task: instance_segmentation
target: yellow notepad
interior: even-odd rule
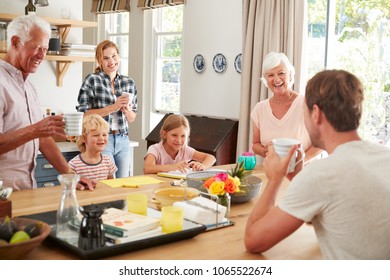
[[[123,187],[138,187],[142,185],[153,184],[157,184],[162,182],[164,182],[160,180],[152,177],[144,175],[139,175],[141,176],[134,176],[126,178],[122,178],[105,180],[99,181],[114,188]]]

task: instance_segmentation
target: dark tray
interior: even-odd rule
[[[74,254],[83,259],[98,259],[143,249],[191,238],[205,231],[206,231],[206,226],[195,223],[186,220],[187,226],[183,231],[168,234],[164,234],[157,236],[129,242],[121,244],[117,244],[100,248],[99,249],[83,250],[56,237],[53,229],[45,242],[54,242],[62,248],[69,251]],[[56,211],[51,211],[25,216],[22,217],[40,220],[52,226],[56,224]],[[110,202],[98,204],[104,207],[114,207],[122,210],[124,205],[124,199]]]

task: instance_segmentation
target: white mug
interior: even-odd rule
[[[275,152],[281,157],[283,158],[287,156],[292,146],[300,144],[300,141],[296,139],[288,138],[276,138],[272,140]],[[289,166],[288,173],[290,173],[294,171],[297,164],[298,164],[303,161],[303,160],[305,156],[304,150],[300,147],[299,147],[294,154],[291,159]],[[301,152],[301,159],[297,161],[296,159],[299,152],[300,154]]]
[[[80,136],[82,133],[82,127],[83,117],[84,113],[80,112],[75,112],[71,113],[65,113],[64,115],[65,127],[65,131],[68,136]]]
[[[126,96],[130,99],[129,100],[128,104],[130,105],[133,101],[134,97],[134,93],[123,92],[122,95]]]

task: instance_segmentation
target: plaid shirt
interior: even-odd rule
[[[137,90],[133,79],[118,73],[114,79],[115,97],[112,92],[111,82],[110,77],[103,71],[101,71],[96,73],[90,74],[86,77],[79,91],[78,100],[79,105],[75,108],[80,112],[86,112],[91,109],[100,109],[115,103],[117,97],[121,96],[123,92],[134,93],[132,108],[133,112],[137,113],[138,104],[137,99]],[[112,114],[117,114],[118,119],[119,131],[122,134],[128,134],[128,123],[124,114],[120,110],[110,114],[104,118],[112,128]]]

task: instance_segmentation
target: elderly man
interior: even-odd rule
[[[34,87],[28,79],[28,74],[36,72],[48,49],[50,34],[50,25],[42,19],[36,16],[19,16],[9,23],[7,30],[8,38],[8,51],[4,59],[0,61],[0,168],[0,176],[6,186],[11,186],[15,190],[22,190],[36,187],[36,181],[34,177],[34,171],[36,164],[36,157],[39,150],[54,167],[61,173],[71,172],[66,161],[51,136],[66,137],[64,130],[62,116],[52,116],[42,119],[40,107],[36,91]],[[94,189],[90,180],[81,179],[79,188],[85,188]]]
[[[295,173],[288,175],[291,182],[279,205],[275,205],[275,199],[282,181],[287,174],[288,164],[297,147],[293,147],[287,157],[283,159],[277,156],[271,146],[265,159],[264,166],[268,181],[264,192],[255,206],[248,220],[245,235],[245,244],[248,251],[262,253],[295,231],[305,222],[312,222],[324,257],[330,259],[390,259],[390,244],[388,240],[390,233],[390,183],[390,174],[388,170],[390,163],[390,149],[382,145],[361,141],[357,131],[362,113],[363,87],[360,81],[352,74],[341,70],[325,70],[315,75],[307,84],[304,109],[305,123],[313,145],[327,151],[330,157],[313,162],[300,171],[302,165],[295,169]]]

